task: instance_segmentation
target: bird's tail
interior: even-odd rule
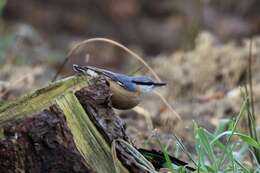
[[[168,83],[160,82],[154,82],[153,85],[155,86],[159,86],[157,87],[162,86],[168,85],[166,84]]]
[[[152,82],[148,81],[150,82],[142,81],[133,80],[133,82],[139,85],[154,85],[156,87],[164,86],[168,84],[167,83],[161,82]]]

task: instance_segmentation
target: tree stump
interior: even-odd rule
[[[151,164],[144,166],[137,160],[142,158],[137,158],[133,153],[129,151],[129,147],[120,143],[115,145],[116,155],[111,149],[116,140],[123,140],[131,145],[131,142],[125,133],[125,125],[120,118],[116,116],[112,108],[110,99],[111,95],[108,84],[105,79],[99,78],[91,78],[84,76],[73,76],[51,84],[28,95],[19,99],[13,103],[7,104],[0,107],[0,127],[2,131],[2,135],[0,139],[0,173],[81,173],[98,172],[96,173],[131,172],[147,172],[148,168],[155,171]],[[116,160],[116,156],[120,161]]]

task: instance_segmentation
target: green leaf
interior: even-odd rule
[[[207,154],[208,158],[213,166],[216,168],[216,159],[212,148],[209,141],[208,137],[205,132],[203,128],[199,128],[198,130],[198,134],[201,142],[201,146],[202,145],[204,149],[206,154]]]
[[[214,145],[215,145],[221,149],[222,150],[224,150],[225,146],[224,144],[219,141],[215,141],[215,143],[210,142],[210,144],[213,146],[211,146],[213,149]],[[214,135],[205,129],[204,130],[205,132],[208,136],[209,140],[213,141],[212,140],[215,138],[215,135]]]
[[[165,146],[158,140],[157,139],[158,144],[159,144],[162,151],[165,159],[166,161],[167,168],[173,173],[176,172],[173,168],[172,163],[172,161],[171,161]]]
[[[214,136],[216,136],[223,132],[225,132],[223,131],[227,128],[231,121],[230,119],[221,119],[219,122],[219,123],[214,132]]]
[[[260,143],[255,140],[249,136],[244,134],[238,133],[234,133],[240,137],[240,139],[249,145],[253,146],[259,149],[260,149]]]
[[[235,132],[233,134],[234,135],[238,136],[241,140],[251,146],[253,146],[257,148],[260,148],[260,143],[255,140],[249,136],[241,133]],[[217,141],[222,137],[228,135],[232,135],[232,132],[233,131],[228,131],[224,132],[220,134],[215,138],[211,141],[212,144]]]

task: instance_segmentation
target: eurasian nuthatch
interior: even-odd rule
[[[156,82],[154,81],[150,78],[146,76],[130,76],[118,73],[115,73],[107,70],[89,66],[81,66],[74,64],[73,67],[74,71],[78,72],[82,74],[90,76],[95,77],[102,75],[106,78],[110,85],[110,89],[112,93],[111,102],[112,100],[112,105],[114,108],[121,109],[130,109],[134,107],[139,104],[145,94],[151,92],[154,88],[166,85],[166,83]]]

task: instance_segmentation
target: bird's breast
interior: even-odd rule
[[[123,87],[118,84],[114,81],[109,81],[110,85],[110,88],[112,92],[111,102],[112,100],[112,106],[117,109],[130,109],[134,107],[140,103],[141,99],[141,94],[138,89],[137,92],[132,92],[127,90]]]

